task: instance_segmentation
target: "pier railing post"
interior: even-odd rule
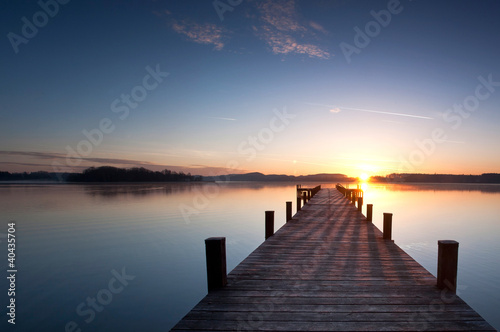
[[[437,280],[437,287],[441,289],[445,288],[455,293],[456,292],[457,278],[458,256],[458,248],[459,244],[457,241],[449,240],[438,240],[438,257]]]
[[[362,211],[363,201],[363,197],[358,197],[358,211],[360,212]]]
[[[208,291],[209,291],[223,287],[227,284],[226,254],[226,237],[213,237],[205,239],[206,257],[207,273],[207,277]]]
[[[373,208],[373,204],[367,204],[367,217],[366,215],[367,221],[372,222]]]
[[[392,213],[383,213],[383,239],[387,240],[391,240],[392,238]]]
[[[265,238],[266,240],[274,234],[274,211],[265,211]]]
[[[356,195],[354,191],[353,190],[351,200],[353,205],[355,205],[356,199]]]
[[[299,195],[297,198],[297,211],[298,213],[301,209],[301,198]]]
[[[287,201],[286,204],[286,222],[290,221],[292,218],[292,203],[291,201]]]

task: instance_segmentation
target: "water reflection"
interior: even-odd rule
[[[209,192],[214,192],[226,187],[233,189],[258,190],[262,190],[268,188],[281,188],[296,185],[291,183],[273,182],[268,183],[254,182],[225,182],[220,181],[216,182],[186,183],[149,183],[127,184],[80,184],[72,186],[81,186],[86,194],[94,197],[98,196],[104,198],[115,198],[118,196],[129,195],[137,197],[162,194],[166,195],[190,193]]]
[[[26,318],[23,330],[63,330],[67,320],[76,320],[85,331],[119,330],[126,331],[169,329],[206,294],[206,283],[203,239],[212,236],[223,236],[227,238],[228,272],[232,269],[264,240],[264,210],[275,210],[275,226],[277,230],[285,221],[285,201],[292,201],[295,212],[295,183],[264,183],[233,182],[219,183],[78,184],[74,185],[0,185],[0,210],[4,219],[18,221],[20,270],[24,271],[19,300],[27,305],[19,308],[19,314]],[[497,281],[500,270],[498,262],[500,250],[500,185],[462,184],[384,184],[366,183],[364,204],[374,204],[374,223],[381,229],[382,212],[393,212],[393,239],[429,271],[436,273],[437,239],[451,238],[460,241],[458,282],[461,296],[496,327],[500,327],[500,319],[495,319],[497,309],[500,305],[500,291]],[[89,296],[93,296],[109,280],[110,270],[123,268],[138,278],[92,324],[86,325],[75,312],[75,307]],[[190,224],[183,218],[179,209],[180,204],[196,207],[198,213],[191,215]],[[142,320],[127,321],[115,318],[141,310]],[[0,268],[6,270],[5,261],[0,263]],[[302,183],[313,188],[317,183]],[[5,279],[0,285],[5,289]]]
[[[102,184],[82,185],[84,190],[85,194],[95,197],[98,196],[104,198],[115,198],[118,196],[129,195],[137,197],[145,196],[155,194],[162,194],[166,195],[177,194],[191,191],[194,185],[183,183],[179,184]]]
[[[371,183],[367,183],[366,189],[373,188],[378,188],[383,190],[396,191],[464,191],[471,192],[476,191],[483,192],[500,193],[500,184],[389,184]]]

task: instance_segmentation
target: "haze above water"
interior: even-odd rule
[[[109,331],[168,330],[206,294],[204,239],[211,236],[226,236],[229,272],[264,240],[264,210],[276,210],[276,230],[285,223],[285,201],[292,201],[295,213],[295,184],[233,183],[227,185],[205,184],[161,184],[107,185],[50,185],[0,184],[0,209],[2,216],[0,235],[1,247],[6,248],[7,222],[16,221],[18,275],[16,298],[17,307],[16,322],[20,330],[41,330],[64,331],[66,324],[72,321],[84,331]],[[499,330],[500,287],[497,282],[500,271],[500,185],[455,185],[439,184],[407,185],[365,185],[365,203],[374,203],[374,223],[381,229],[382,212],[393,212],[393,236],[395,242],[432,273],[436,275],[437,239],[451,239],[459,241],[459,295]],[[97,311],[87,304],[87,298],[99,296],[109,302]],[[123,284],[109,284],[117,274],[130,276]],[[6,259],[2,259],[0,265],[3,271],[7,270]],[[3,278],[0,286],[6,290],[7,284]],[[3,318],[0,326],[5,327],[7,323]]]

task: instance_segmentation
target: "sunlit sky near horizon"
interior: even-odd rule
[[[393,1],[344,1],[310,0],[280,1],[220,0],[216,9],[212,0],[147,1],[54,1],[8,1],[0,3],[2,29],[0,91],[0,171],[80,171],[91,166],[144,167],[155,170],[168,169],[204,175],[255,172],[294,175],[324,173],[383,175],[398,172],[476,174],[500,171],[500,37],[500,4],[496,1]]]

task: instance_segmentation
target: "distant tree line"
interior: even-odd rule
[[[202,181],[202,176],[195,176],[181,172],[177,173],[166,169],[162,171],[153,171],[143,168],[133,168],[127,169],[108,166],[98,167],[99,168],[92,167],[85,170],[81,173],[75,173],[68,175],[66,180],[69,182],[179,182]]]
[[[17,173],[13,173],[2,171],[0,171],[0,181],[24,181],[41,180],[54,181],[58,180],[58,173],[51,173],[43,171],[33,172],[29,173],[25,172]]]
[[[373,182],[398,183],[500,183],[500,174],[496,173],[486,173],[479,175],[462,175],[440,174],[408,174],[404,173],[402,174],[390,174],[385,177],[379,176],[374,176],[369,179]]]
[[[51,173],[42,171],[27,173],[28,172],[14,173],[0,171],[0,181],[56,181],[77,182],[179,182],[202,181],[202,176],[195,176],[181,172],[177,173],[166,169],[162,171],[153,171],[143,168],[137,168],[125,169],[108,166],[98,167],[99,168],[92,167],[85,170],[81,173]]]

